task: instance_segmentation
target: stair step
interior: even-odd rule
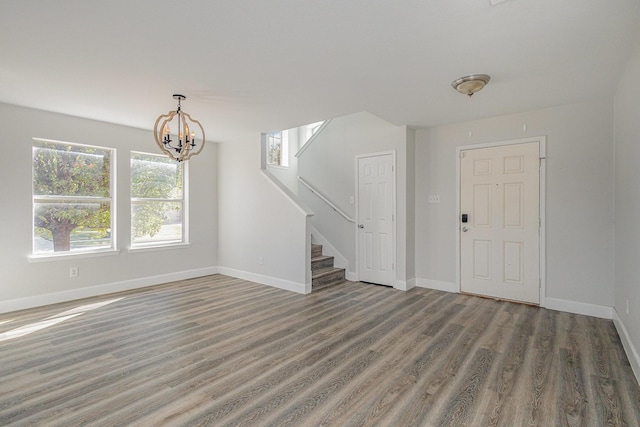
[[[312,259],[317,257],[322,256],[323,252],[322,249],[323,249],[322,245],[316,244],[312,244],[311,247],[311,257]]]
[[[341,283],[345,281],[345,269],[343,268],[327,267],[314,271],[312,277],[312,290],[317,290],[317,289],[332,285]]]
[[[312,271],[314,271],[325,268],[334,266],[334,257],[332,256],[328,256],[320,255],[322,256],[315,257],[311,259],[311,267]]]
[[[312,281],[312,291],[329,286],[345,282],[345,268],[334,268],[334,256],[323,256],[323,246],[318,244],[312,244],[311,249],[311,259]]]

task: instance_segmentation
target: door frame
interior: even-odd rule
[[[539,143],[539,156],[540,160],[539,175],[539,216],[540,220],[539,235],[539,276],[540,280],[539,293],[539,307],[545,307],[546,303],[545,299],[546,295],[546,244],[545,240],[546,232],[546,210],[545,206],[546,196],[546,136],[538,136],[525,138],[459,146],[456,147],[456,229],[455,233],[456,245],[456,282],[458,294],[461,292],[461,212],[460,208],[461,186],[461,152],[467,150],[489,148],[535,142]]]
[[[390,155],[392,156],[392,232],[392,260],[393,280],[393,287],[397,289],[397,202],[397,191],[396,187],[397,183],[397,173],[396,150],[385,151],[355,155],[355,216],[354,227],[355,249],[355,279],[360,282],[360,250],[358,233],[359,213],[359,160],[363,158]]]

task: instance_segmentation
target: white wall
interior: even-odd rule
[[[302,293],[310,293],[310,213],[287,195],[261,171],[261,135],[220,144],[218,164],[219,172],[219,256],[220,272],[234,276]]]
[[[364,154],[395,150],[397,163],[396,176],[396,200],[398,220],[396,224],[397,252],[396,281],[399,288],[406,286],[407,240],[407,167],[407,128],[393,125],[367,112],[363,112],[333,119],[311,143],[300,156],[298,160],[299,175],[307,181],[352,218],[355,219],[355,204],[350,204],[350,198],[356,194],[355,183],[356,171],[355,155]],[[340,253],[348,262],[348,273],[355,275],[356,258],[355,233],[354,225],[343,219],[303,186],[299,186],[298,192],[301,198],[316,214],[313,218],[313,225]]]
[[[152,132],[47,112],[0,104],[0,116],[4,118],[0,131],[0,145],[4,160],[0,173],[0,272],[0,311],[6,311],[162,282],[212,273],[217,265],[217,197],[216,144],[207,144],[201,154],[190,160],[190,211],[191,247],[134,253],[127,252],[130,239],[129,166],[129,150],[159,153],[154,141]],[[117,149],[117,214],[116,219],[119,255],[29,263],[27,258],[32,251],[32,178],[31,157],[33,137],[103,146]],[[70,278],[68,269],[73,266],[79,267],[79,278]]]
[[[550,298],[608,307],[612,307],[614,302],[613,282],[614,278],[613,183],[613,104],[611,98],[470,122],[418,130],[416,140],[416,281],[450,284],[454,286],[456,279],[456,246],[455,235],[457,224],[456,199],[456,146],[507,140],[543,135],[547,137],[546,226],[546,296]],[[441,204],[428,204],[428,194],[440,195]]]
[[[640,40],[638,40],[638,46],[628,63],[624,73],[619,82],[615,98],[615,221],[616,225],[615,248],[616,257],[615,270],[616,285],[615,292],[615,321],[637,377],[640,381],[640,358],[638,354],[640,350],[640,264],[639,260],[640,248],[640,192],[640,87],[635,83],[640,73]],[[629,313],[627,314],[627,301],[629,305]]]

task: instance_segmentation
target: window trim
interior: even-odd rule
[[[35,263],[53,261],[57,261],[73,259],[89,258],[105,256],[116,255],[120,254],[120,250],[111,248],[111,249],[94,250],[85,252],[75,252],[73,253],[67,252],[55,254],[31,254],[27,256],[28,263]]]
[[[288,169],[289,167],[289,130],[284,130],[280,131],[271,132],[266,134],[266,165],[270,167],[275,167],[279,168]],[[280,141],[280,155],[279,162],[270,162],[270,140],[274,140],[277,139]],[[281,134],[279,138],[274,137],[273,135],[277,134]]]

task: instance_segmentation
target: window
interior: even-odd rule
[[[40,255],[88,252],[114,248],[114,240],[112,236],[113,218],[112,160],[115,156],[113,150],[107,148],[34,138],[32,150],[33,185],[33,255]]]
[[[176,161],[165,156],[144,153],[132,152],[130,161],[131,171],[131,247],[145,247],[166,245],[186,242],[184,182],[186,163]]]
[[[288,167],[288,131],[279,131],[267,134],[267,164]]]
[[[305,134],[304,138],[305,142],[306,143],[319,129],[324,123],[324,121],[314,123],[303,126]]]

